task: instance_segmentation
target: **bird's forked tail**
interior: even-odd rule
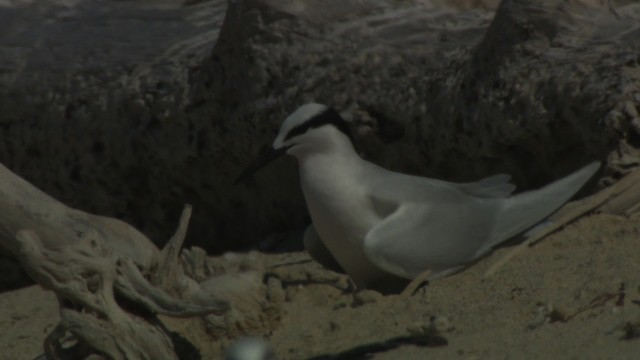
[[[479,253],[483,253],[490,248],[527,230],[546,218],[559,208],[581,189],[600,167],[600,162],[592,162],[579,170],[540,189],[524,192],[506,199],[503,207],[497,215],[496,225],[492,233],[491,241],[483,246]]]

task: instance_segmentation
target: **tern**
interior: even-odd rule
[[[225,360],[276,360],[276,356],[275,351],[271,344],[265,340],[259,337],[243,337],[233,343],[227,350],[225,356]]]
[[[456,183],[393,172],[363,159],[356,150],[354,139],[347,122],[334,110],[322,104],[309,103],[300,107],[285,119],[271,148],[250,165],[236,180],[236,184],[244,181],[255,172],[282,155],[287,154],[297,157],[301,186],[312,222],[305,232],[304,245],[313,258],[326,265],[334,261],[347,273],[358,288],[393,288],[400,278],[410,280],[428,270],[432,279],[455,273],[487,254],[496,246],[536,226],[570,199],[594,174],[600,167],[600,162],[593,162],[571,174],[540,189],[512,195],[516,187],[511,184],[509,175],[501,174],[485,178],[473,183]]]

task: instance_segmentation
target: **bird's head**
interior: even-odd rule
[[[244,181],[254,173],[285,153],[301,158],[308,155],[342,147],[354,149],[355,145],[353,136],[347,123],[339,113],[325,105],[314,103],[310,103],[302,106],[287,117],[281,126],[277,136],[271,147],[255,160],[236,180],[236,184]]]

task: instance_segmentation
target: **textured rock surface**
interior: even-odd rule
[[[511,173],[521,188],[539,186],[593,159],[608,160],[607,176],[616,177],[638,162],[634,142],[638,135],[633,126],[640,101],[638,97],[640,41],[638,23],[640,8],[638,3],[606,6],[594,1],[559,2],[503,1],[495,14],[490,7],[467,3],[458,8],[447,8],[436,2],[404,2],[402,8],[392,2],[371,2],[355,16],[347,10],[318,18],[313,10],[259,5],[254,2],[237,2],[231,7],[214,54],[213,75],[218,82],[210,100],[219,99],[227,121],[241,137],[260,139],[248,150],[242,141],[234,152],[249,159],[262,144],[270,142],[283,117],[301,103],[312,100],[324,102],[345,113],[356,129],[364,155],[385,166],[400,171],[466,181],[497,172]],[[288,208],[292,197],[299,197],[293,165],[284,161],[256,176],[257,182],[247,187],[248,218],[253,225],[266,218],[272,223],[303,208],[298,201]]]
[[[446,8],[447,1],[267,1],[231,1],[216,45],[212,52],[226,2],[215,0],[184,7],[176,1],[49,1],[0,3],[0,122],[1,128],[0,161],[60,200],[88,211],[121,217],[141,228],[154,239],[166,239],[184,202],[195,205],[190,235],[214,251],[251,243],[270,233],[285,231],[304,222],[304,207],[292,160],[282,160],[265,170],[249,185],[231,189],[233,179],[263,145],[269,143],[285,115],[304,101],[322,101],[338,109],[354,124],[364,155],[394,170],[465,181],[496,172],[510,172],[520,187],[538,186],[593,159],[608,159],[607,175],[615,178],[639,162],[640,9],[638,2],[562,1],[504,0],[495,12],[498,1],[459,1]]]
[[[71,205],[90,211],[120,217],[141,227],[157,241],[168,238],[185,201],[197,203],[203,172],[215,177],[216,169],[199,171],[198,128],[185,110],[189,103],[190,71],[208,57],[215,42],[226,9],[226,1],[212,1],[185,7],[178,1],[63,1],[45,0],[0,7],[0,115],[2,140],[0,144],[0,161],[50,194]],[[207,210],[195,207],[200,215]]]

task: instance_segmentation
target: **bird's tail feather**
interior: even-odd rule
[[[492,247],[532,227],[550,215],[570,199],[593,175],[600,167],[600,162],[592,162],[579,170],[540,189],[521,193],[504,200],[505,204],[498,214],[495,227],[492,233],[491,241],[484,245],[478,253],[483,253]]]

